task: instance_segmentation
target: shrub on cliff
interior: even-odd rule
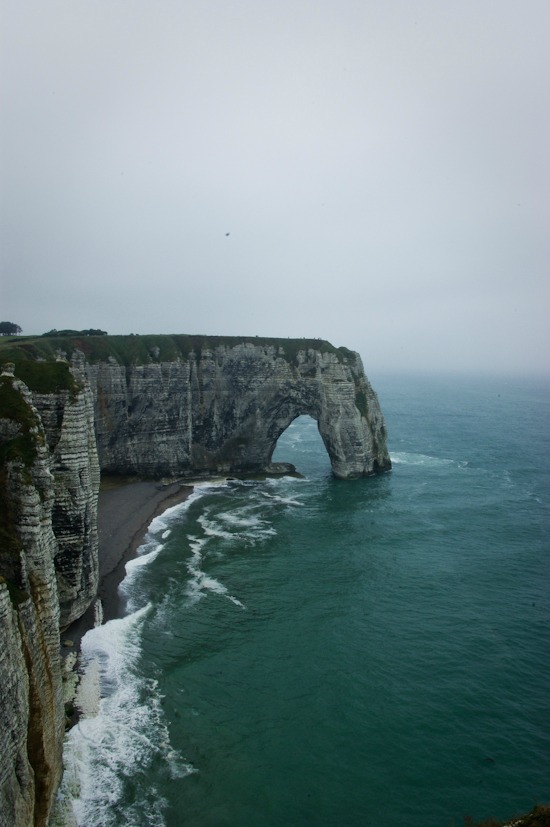
[[[100,329],[87,329],[78,331],[70,329],[60,330],[53,329],[41,335],[45,337],[76,336],[108,336],[107,332]]]

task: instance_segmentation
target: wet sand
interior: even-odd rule
[[[118,592],[118,587],[125,575],[125,563],[133,557],[142,543],[151,521],[167,509],[186,500],[193,490],[192,486],[177,482],[166,484],[145,481],[129,482],[108,479],[103,481],[99,495],[98,521],[99,535],[99,578],[98,597],[101,601],[104,621],[119,617],[123,609]],[[95,617],[94,604],[62,634],[61,639],[65,651],[78,647],[82,636],[94,626]]]

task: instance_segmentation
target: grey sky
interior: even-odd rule
[[[173,332],[321,337],[360,351],[368,372],[415,368],[547,371],[550,360],[548,313],[550,286],[549,64],[550,4],[547,0],[424,0],[420,2],[351,0],[1,0],[1,319],[19,323],[26,334],[64,328],[100,327],[112,333]]]

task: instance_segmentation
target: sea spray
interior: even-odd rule
[[[127,602],[127,616],[102,624],[102,606],[98,600],[94,606],[95,626],[82,638],[78,680],[73,703],[79,714],[78,723],[67,732],[64,745],[64,774],[51,823],[53,827],[115,827],[121,823],[132,824],[132,810],[136,808],[136,817],[159,827],[164,824],[163,813],[166,803],[155,789],[128,779],[138,779],[153,762],[159,761],[165,765],[167,774],[174,779],[193,773],[195,769],[172,748],[157,681],[139,674],[143,622],[151,612],[151,603],[139,606],[139,591],[134,588],[140,573],[162,551],[163,542],[170,534],[169,523],[185,511],[201,494],[208,484],[192,494],[186,501],[171,508],[153,520],[138,556],[126,563],[126,577],[119,588]],[[133,786],[134,804],[121,807],[120,802],[128,796],[128,786]]]
[[[164,761],[171,775],[181,776],[192,770],[171,747],[157,682],[140,676],[136,669],[141,649],[141,630],[143,622],[152,609],[148,605],[125,618],[111,621],[87,634],[83,643],[84,671],[77,700],[83,715],[67,737],[66,763],[68,776],[73,778],[72,791],[74,811],[79,825],[115,825],[128,818],[128,812],[119,812],[119,803],[131,783],[141,811],[160,824],[163,802],[149,790],[127,780],[132,777],[138,778],[154,760]],[[96,708],[101,686],[101,697]]]

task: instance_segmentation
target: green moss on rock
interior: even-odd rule
[[[15,361],[15,375],[27,385],[31,391],[43,394],[56,393],[65,390],[75,394],[78,390],[78,385],[70,372],[69,365],[65,362],[38,362],[27,359]]]
[[[14,379],[8,376],[0,376],[0,418],[11,420],[19,426],[17,431],[12,438],[6,438],[0,445],[0,464],[10,461],[20,460],[27,467],[33,463],[36,456],[38,435],[35,431],[38,425],[38,419],[17,388],[13,385]]]

